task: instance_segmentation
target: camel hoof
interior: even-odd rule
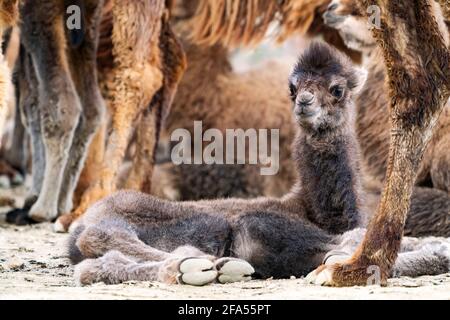
[[[57,219],[53,225],[53,231],[56,233],[67,233],[67,229],[65,227],[60,221],[60,219]]]
[[[332,284],[332,278],[333,274],[332,270],[326,267],[319,267],[319,268],[311,272],[307,275],[305,279],[307,283],[316,285],[325,286],[331,286]]]
[[[71,214],[64,214],[57,219],[54,224],[53,227],[54,232],[59,233],[65,233],[69,232],[70,233],[78,225],[74,225],[74,220]]]
[[[187,258],[180,263],[179,268],[179,273],[177,277],[178,283],[196,286],[202,286],[214,282],[216,279],[218,274],[216,270],[213,270],[214,265],[213,262],[208,259],[200,258]]]
[[[43,204],[40,202],[36,202],[30,210],[29,213],[29,217],[34,221],[38,223],[49,222],[50,222],[57,218],[58,214],[56,208],[48,208]]]
[[[223,258],[216,261],[215,267],[218,272],[218,281],[223,284],[236,282],[249,281],[252,279],[251,275],[255,272],[254,268],[247,262],[243,260],[239,259],[227,258]]]
[[[21,226],[35,224],[36,222],[29,218],[28,213],[29,215],[29,210],[27,209],[14,209],[10,211],[9,211],[6,216],[6,222],[12,224],[19,226]]]

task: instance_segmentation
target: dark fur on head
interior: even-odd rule
[[[352,108],[354,95],[359,92],[364,84],[367,74],[366,72],[354,67],[349,59],[335,49],[324,43],[316,42],[311,44],[299,59],[291,75],[289,84],[292,101],[294,102],[294,112],[297,120],[304,131],[311,133],[321,133],[339,128],[349,116],[348,115]]]

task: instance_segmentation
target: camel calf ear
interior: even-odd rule
[[[360,68],[355,68],[356,84],[354,88],[352,89],[355,94],[357,94],[361,91],[365,84],[368,76],[368,73],[366,69]]]

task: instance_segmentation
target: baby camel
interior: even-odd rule
[[[97,203],[80,219],[69,244],[72,262],[81,262],[76,268],[76,278],[82,285],[96,282],[115,283],[132,280],[153,280],[201,285],[215,281],[226,282],[249,280],[252,275],[263,278],[272,277],[304,276],[323,260],[335,261],[353,250],[352,243],[359,242],[364,229],[354,229],[363,223],[364,218],[359,209],[362,195],[360,187],[356,140],[353,125],[354,110],[353,97],[361,88],[365,80],[365,73],[354,68],[349,60],[327,45],[315,43],[306,51],[295,68],[290,80],[295,119],[301,130],[294,143],[296,164],[301,177],[291,192],[281,199],[261,198],[250,200],[233,199],[193,202],[169,202],[134,191],[122,191]],[[415,252],[401,255],[397,265],[396,274],[414,275],[445,272],[449,269],[446,249],[450,244],[443,240],[431,242],[405,239],[404,249]]]

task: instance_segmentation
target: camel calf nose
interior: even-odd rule
[[[308,91],[303,91],[305,92],[300,93],[298,97],[298,103],[302,105],[309,105],[313,102],[315,97],[312,93]]]

